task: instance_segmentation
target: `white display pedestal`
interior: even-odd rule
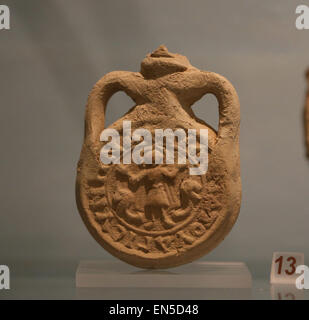
[[[76,287],[79,288],[251,288],[252,282],[252,277],[245,263],[241,262],[196,262],[175,268],[163,270],[147,270],[139,269],[119,261],[114,262],[106,261],[81,261],[76,272]]]

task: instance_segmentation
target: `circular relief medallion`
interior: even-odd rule
[[[201,244],[213,233],[212,228],[220,219],[219,213],[222,208],[220,201],[220,186],[212,179],[207,182],[207,176],[191,176],[187,165],[173,165],[131,164],[127,165],[119,164],[112,165],[102,165],[98,172],[97,178],[88,181],[86,194],[89,207],[90,220],[95,229],[95,238],[107,249],[121,258],[125,255],[124,260],[137,266],[152,267],[172,266],[188,262],[187,254],[192,248]],[[134,257],[132,263],[130,257]]]

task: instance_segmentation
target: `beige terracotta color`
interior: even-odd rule
[[[304,122],[305,136],[305,140],[306,154],[309,159],[309,67],[306,72],[307,89],[306,94],[304,110]]]
[[[199,70],[191,65],[185,56],[169,53],[165,46],[160,46],[156,51],[146,56],[141,65],[141,72],[114,71],[106,75],[96,83],[89,96],[85,121],[85,138],[77,170],[76,197],[79,211],[83,220],[93,237],[110,253],[129,264],[144,268],[168,268],[191,262],[212,250],[225,238],[238,217],[241,199],[241,187],[239,153],[239,135],[240,113],[237,93],[229,81],[216,73]],[[109,127],[121,131],[123,120],[131,120],[133,132],[136,128],[145,128],[149,130],[170,128],[174,130],[180,128],[197,130],[209,128],[209,162],[207,174],[200,176],[188,175],[188,165],[153,165],[119,164],[103,165],[100,159],[100,151],[103,145],[98,139],[104,127],[105,111],[109,98],[118,91],[123,91],[137,103],[132,109]],[[203,121],[197,118],[191,110],[191,106],[207,93],[216,95],[219,105],[219,126],[218,133]]]

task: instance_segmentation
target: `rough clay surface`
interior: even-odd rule
[[[77,170],[76,197],[79,211],[83,220],[93,237],[109,252],[127,263],[144,268],[168,268],[191,262],[210,251],[222,241],[235,223],[239,212],[241,199],[241,187],[239,153],[239,128],[240,116],[238,96],[230,82],[223,77],[213,72],[201,71],[191,65],[185,56],[169,53],[165,46],[160,46],[156,51],[146,56],[141,65],[141,72],[114,71],[106,75],[96,83],[89,96],[85,121],[85,137]],[[200,176],[189,175],[189,165],[151,165],[121,164],[103,165],[99,158],[103,142],[99,141],[100,134],[104,128],[105,111],[109,98],[118,91],[123,91],[134,100],[136,105],[120,119],[109,127],[121,131],[123,120],[132,121],[132,132],[138,128],[145,128],[151,131],[153,135],[154,129],[196,129],[209,128],[209,162],[207,174]],[[216,95],[219,105],[219,128],[217,132],[193,114],[191,106],[204,95],[209,93]]]
[[[307,89],[305,101],[304,112],[304,122],[305,136],[305,140],[306,154],[309,160],[309,67],[306,72]]]

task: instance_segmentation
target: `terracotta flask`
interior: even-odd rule
[[[89,96],[85,120],[85,136],[77,171],[76,194],[77,203],[80,214],[89,231],[101,246],[118,258],[130,264],[144,268],[167,268],[187,263],[199,258],[213,249],[224,239],[234,224],[239,214],[241,198],[241,186],[239,152],[239,135],[240,113],[238,96],[234,88],[228,80],[213,72],[201,71],[191,65],[186,57],[168,52],[166,46],[160,46],[157,50],[150,54],[141,62],[141,72],[114,71],[106,75],[96,83]],[[110,97],[118,91],[123,91],[135,102],[135,106],[108,128],[119,132],[120,144],[126,139],[130,140],[133,149],[139,142],[132,142],[132,136],[124,136],[124,123],[131,124],[131,133],[140,128],[147,129],[154,138],[156,129],[183,130],[189,138],[189,131],[193,129],[197,132],[196,156],[201,148],[201,139],[198,143],[198,133],[207,129],[208,135],[207,171],[203,174],[190,174],[189,154],[185,164],[177,162],[173,164],[138,163],[125,164],[123,160],[125,156],[121,145],[119,163],[104,164],[101,159],[102,148],[109,142],[99,141],[104,128],[106,106]],[[191,106],[206,94],[212,94],[216,96],[219,106],[219,127],[217,132],[205,122],[194,115]],[[162,145],[162,155],[166,157],[166,145]],[[153,149],[144,151],[153,157]]]

